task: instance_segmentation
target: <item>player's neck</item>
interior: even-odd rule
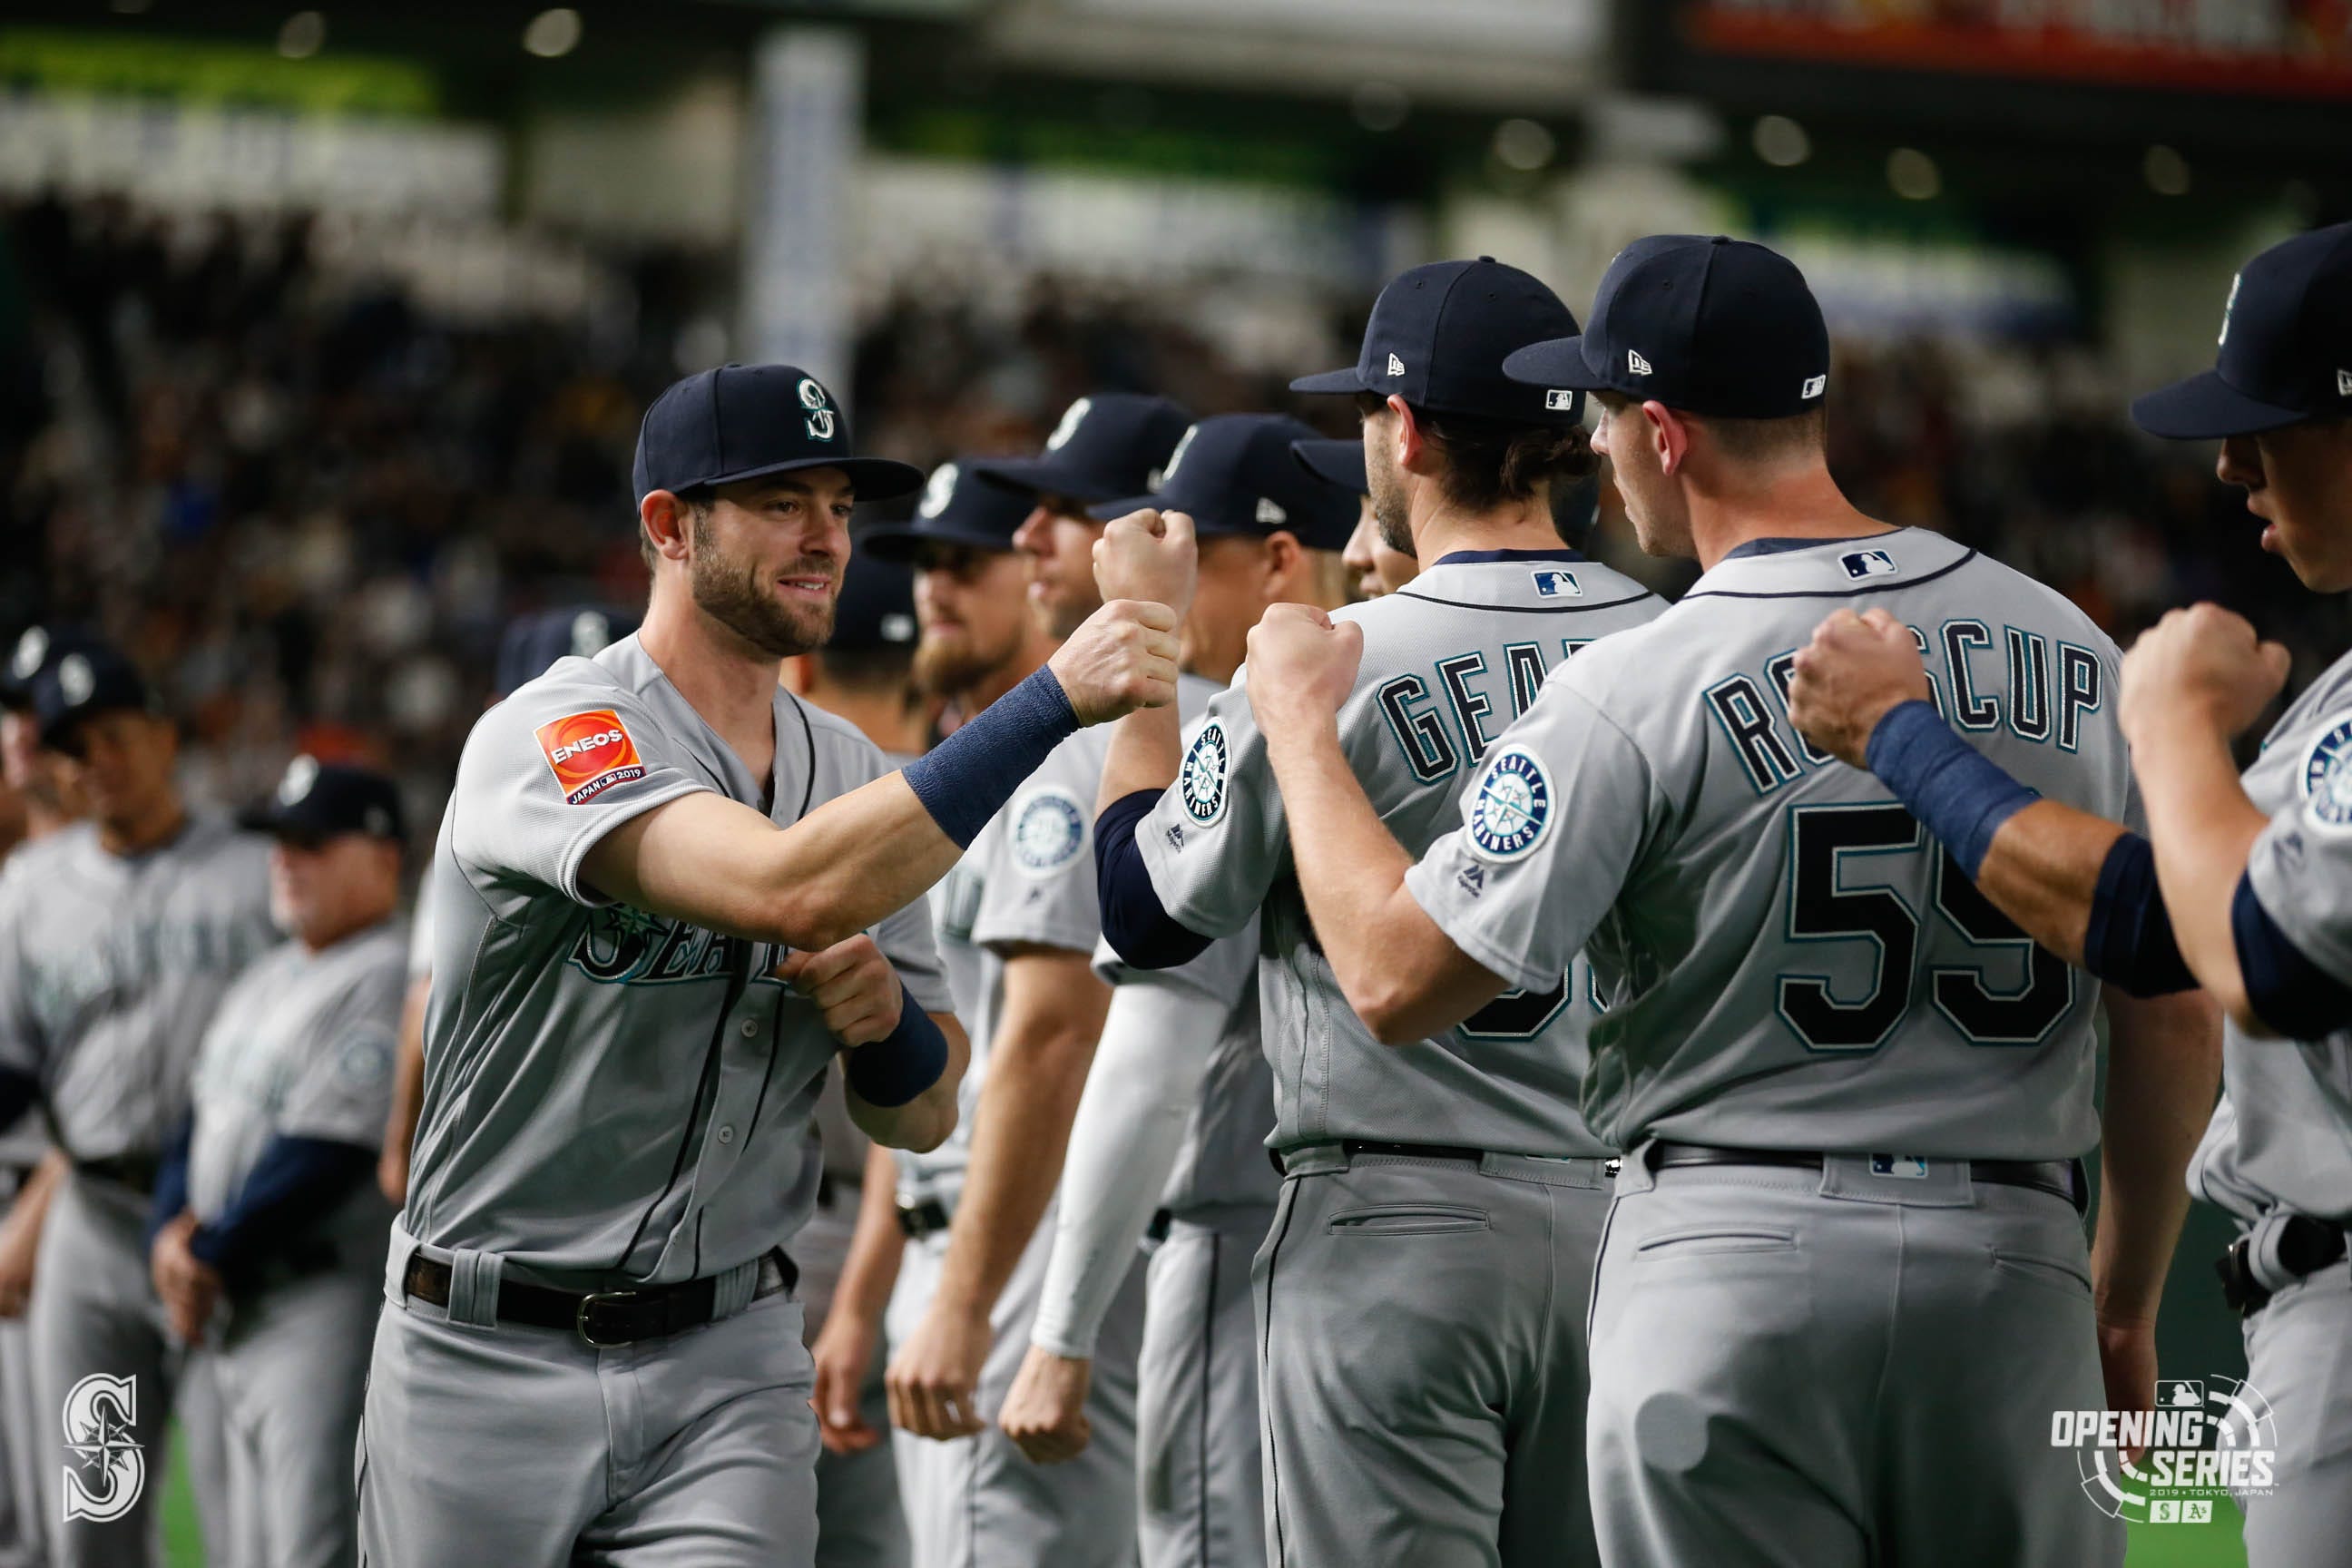
[[[669,603],[656,591],[638,636],[639,646],[693,709],[737,754],[757,778],[766,779],[774,757],[774,702],[782,659],[762,651],[707,616]]]
[[[1824,465],[1817,463],[1780,473],[1715,487],[1694,486],[1688,493],[1692,541],[1702,570],[1710,570],[1741,544],[1762,539],[1838,539],[1893,531],[1893,526],[1871,518],[1855,508],[1841,491]]]
[[[1425,516],[1410,520],[1415,554],[1423,563],[1433,563],[1451,552],[1508,550],[1561,551],[1567,548],[1554,526],[1547,498],[1539,495],[1526,501],[1507,503],[1481,513],[1462,513],[1439,507]]]
[[[135,818],[119,825],[101,821],[98,826],[98,838],[101,848],[115,857],[126,858],[146,853],[173,840],[184,828],[188,819],[183,804],[175,793],[167,793],[150,809]]]

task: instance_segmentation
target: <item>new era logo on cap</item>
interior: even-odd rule
[[[1402,360],[1393,353],[1390,353],[1387,357],[1386,365],[1386,372],[1389,376],[1400,376],[1405,374],[1405,367]]]
[[[1805,379],[1801,393],[1801,399],[1810,399],[1822,395],[1825,389],[1826,378],[1825,374],[1811,376]]]
[[[1281,505],[1270,498],[1261,497],[1256,500],[1255,513],[1255,519],[1259,523],[1273,526],[1278,526],[1287,522],[1287,513]]]
[[[2352,371],[2340,368],[2336,371],[2336,390],[2339,396],[2352,397]]]
[[[1638,375],[1647,375],[1653,374],[1653,368],[1649,362],[1637,351],[1628,349],[1628,367],[1631,374]]]
[[[1898,566],[1888,552],[1874,549],[1850,552],[1841,556],[1841,563],[1850,578],[1858,580],[1874,576],[1897,574]]]

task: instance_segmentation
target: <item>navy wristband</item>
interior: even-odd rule
[[[2010,817],[2038,796],[1967,743],[1927,700],[1915,700],[1899,704],[1880,721],[1866,744],[1868,767],[1953,856],[1970,880],[1975,881],[1996,831]]]
[[[1042,667],[901,772],[906,781],[942,831],[960,847],[966,847],[1054,748],[1080,727],[1075,710],[1049,667]]]
[[[844,1052],[846,1086],[869,1104],[882,1109],[908,1104],[940,1079],[947,1064],[950,1047],[942,1031],[902,984],[902,1012],[897,1026],[884,1038]]]

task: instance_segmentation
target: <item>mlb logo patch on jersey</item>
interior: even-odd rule
[[[2352,828],[2352,719],[2335,725],[2319,738],[2307,758],[2302,773],[2308,815],[2320,826],[2332,829]]]
[[[1475,848],[1485,859],[1499,862],[1517,861],[1533,851],[1545,837],[1551,816],[1552,800],[1548,778],[1538,758],[1522,747],[1512,746],[1494,756],[1473,791],[1466,824]]]
[[[1221,723],[1212,720],[1202,730],[1189,747],[1179,780],[1181,798],[1188,816],[1198,826],[1209,826],[1220,820],[1225,805],[1229,746]]]
[[[1871,1171],[1873,1175],[1905,1179],[1925,1179],[1929,1173],[1929,1162],[1920,1157],[1881,1153],[1870,1155]]]
[[[1568,596],[1581,596],[1582,591],[1580,583],[1572,572],[1558,569],[1540,569],[1531,574],[1536,591],[1539,596],[1547,598]]]
[[[1847,552],[1840,558],[1842,566],[1851,579],[1859,580],[1875,576],[1888,576],[1897,574],[1899,568],[1891,554],[1884,550],[1874,549]]]
[[[568,805],[586,804],[614,785],[644,778],[646,773],[635,744],[616,713],[609,709],[579,712],[541,725],[534,733]]]
[[[1017,861],[1025,873],[1043,878],[1073,861],[1084,847],[1087,820],[1074,794],[1057,787],[1046,787],[1024,801],[1014,819],[1013,847]]]

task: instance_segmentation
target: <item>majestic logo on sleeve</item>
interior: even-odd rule
[[[1077,857],[1084,845],[1087,819],[1075,795],[1066,790],[1049,787],[1033,794],[1021,806],[1013,827],[1013,848],[1018,864],[1030,875],[1044,877],[1066,865]]]
[[[568,805],[584,805],[614,785],[645,778],[646,773],[635,744],[615,711],[599,709],[572,714],[540,726],[534,733]]]
[[[1213,720],[1202,728],[1188,750],[1180,778],[1181,799],[1189,817],[1199,826],[1209,826],[1220,820],[1225,806],[1229,747],[1222,724]]]
[[[1526,749],[1514,746],[1496,753],[1474,790],[1466,823],[1474,846],[1486,859],[1501,862],[1517,861],[1533,851],[1545,837],[1552,812],[1551,788],[1540,763]]]
[[[2352,753],[2352,719],[2336,725],[2320,737],[2309,754],[2303,770],[2303,783],[2309,815],[2321,826],[2337,829],[2352,828],[2352,761],[2347,761],[2347,753]]]

